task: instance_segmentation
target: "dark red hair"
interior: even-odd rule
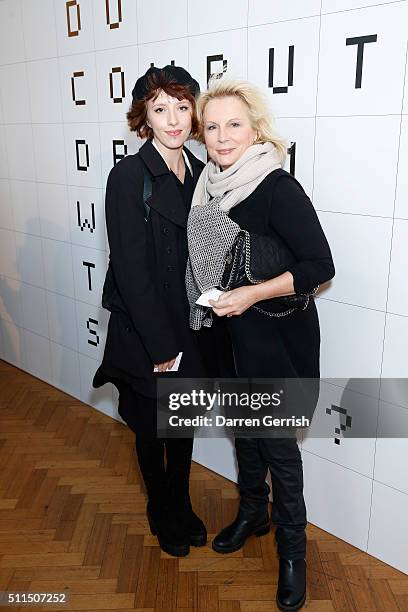
[[[177,83],[172,76],[162,72],[160,75],[154,74],[148,76],[148,92],[142,100],[134,100],[127,114],[127,119],[130,131],[135,131],[140,138],[149,139],[153,138],[153,129],[147,125],[147,101],[156,99],[161,90],[170,96],[181,100],[186,99],[192,104],[192,117],[191,138],[197,138],[199,134],[199,126],[196,111],[196,101],[188,86]]]

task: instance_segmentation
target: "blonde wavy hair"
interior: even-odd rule
[[[247,81],[228,76],[224,76],[220,78],[211,77],[207,90],[201,93],[197,101],[197,114],[199,122],[199,129],[197,138],[201,143],[205,144],[203,129],[203,118],[206,105],[211,100],[224,97],[232,96],[236,96],[242,100],[246,105],[251,125],[257,133],[257,137],[254,143],[272,142],[276,147],[283,166],[285,162],[287,154],[287,142],[277,134],[274,123],[274,119],[269,110],[266,97],[260,89]]]

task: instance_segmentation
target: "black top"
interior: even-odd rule
[[[297,261],[289,270],[294,278],[295,293],[304,293],[329,280],[334,276],[334,266],[329,246],[318,217],[312,203],[298,181],[286,171],[280,169],[272,172],[261,182],[252,194],[231,210],[229,216],[243,228],[258,234],[277,234],[286,244],[293,253]]]
[[[294,177],[281,168],[270,173],[248,197],[231,210],[229,216],[244,229],[254,233],[281,237],[293,254],[297,261],[289,270],[293,275],[295,292],[300,293],[309,291],[331,279],[335,272],[330,248],[313,205],[300,184]],[[282,317],[269,317],[250,308],[240,316],[228,318],[226,322],[232,339],[237,375],[244,377],[319,377],[320,335],[318,315],[314,300],[312,297],[307,308]]]
[[[192,197],[194,190],[193,180],[189,169],[186,163],[185,172],[184,183],[180,181],[176,174],[172,172],[174,178],[182,196],[185,206],[189,212],[191,204]]]

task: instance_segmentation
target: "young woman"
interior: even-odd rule
[[[203,165],[184,145],[187,138],[196,136],[198,126],[195,109],[195,97],[199,92],[199,84],[182,67],[168,66],[161,69],[153,67],[138,79],[133,90],[133,102],[127,117],[130,129],[146,140],[137,154],[125,157],[110,171],[106,191],[106,220],[110,250],[110,259],[117,290],[110,318],[103,361],[94,378],[95,388],[111,381],[119,389],[119,413],[136,435],[136,451],[148,498],[147,512],[152,532],[157,535],[161,548],[171,555],[182,556],[188,554],[190,545],[201,546],[207,542],[206,527],[192,510],[189,493],[189,479],[193,439],[161,439],[157,437],[156,396],[156,377],[161,376],[201,377],[206,375],[203,359],[203,338],[208,344],[208,336],[193,331],[188,327],[189,310],[184,280],[188,252],[186,234],[186,224],[193,192]],[[178,372],[169,372],[181,351],[182,355]]]
[[[318,316],[313,296],[304,310],[296,310],[283,317],[285,308],[270,300],[275,297],[296,294],[313,294],[316,287],[334,277],[334,267],[329,246],[313,206],[298,181],[282,168],[286,154],[286,145],[276,136],[263,94],[247,82],[231,80],[225,77],[214,81],[198,100],[198,115],[210,160],[201,174],[194,195],[188,225],[190,256],[187,279],[191,310],[191,325],[195,329],[211,325],[215,318],[221,317],[227,327],[233,348],[236,376],[246,378],[319,378],[320,333]],[[236,519],[216,536],[212,546],[217,552],[224,553],[235,551],[242,547],[249,536],[266,534],[270,528],[268,501],[269,488],[265,481],[268,469],[271,473],[273,494],[272,520],[276,525],[276,537],[280,564],[277,603],[282,610],[297,610],[304,604],[306,591],[306,511],[303,494],[303,475],[301,455],[295,437],[267,438],[236,438],[235,445],[239,471],[240,505]],[[226,292],[216,301],[210,301],[213,309],[197,306],[193,298],[199,287],[218,286],[232,221],[250,233],[280,238],[297,259],[292,266],[276,277],[256,285],[245,286]],[[256,303],[268,300],[269,317],[257,310]],[[213,265],[199,266],[204,251],[208,263],[213,255]],[[200,234],[203,216],[206,220],[206,230]]]

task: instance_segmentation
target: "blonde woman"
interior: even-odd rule
[[[318,316],[313,296],[304,310],[296,310],[283,317],[286,308],[270,299],[295,294],[313,295],[317,287],[335,276],[330,249],[312,203],[297,180],[283,169],[286,153],[285,143],[277,136],[263,94],[248,82],[224,78],[210,82],[208,90],[200,95],[197,106],[202,141],[206,146],[210,159],[200,176],[194,194],[188,225],[190,259],[186,278],[190,304],[190,325],[194,329],[212,325],[214,317],[220,317],[227,326],[234,354],[236,375],[240,377],[319,378],[320,333]],[[268,506],[269,487],[265,481],[268,469],[271,473],[273,494],[272,521],[276,526],[276,539],[280,562],[277,604],[281,610],[297,610],[304,604],[306,593],[306,510],[304,501],[302,461],[296,438],[236,438],[235,445],[239,472],[240,504],[236,519],[216,536],[212,546],[217,552],[228,553],[240,549],[250,535],[265,535],[271,527]],[[268,235],[282,241],[295,256],[295,264],[278,276],[256,285],[245,286],[226,292],[216,301],[210,301],[212,308],[197,306],[194,297],[199,291],[219,284],[224,258],[234,237],[235,226],[258,235]],[[267,316],[255,308],[260,302],[267,304],[271,315]],[[206,267],[200,264],[206,252]],[[204,217],[206,230],[202,231]]]

